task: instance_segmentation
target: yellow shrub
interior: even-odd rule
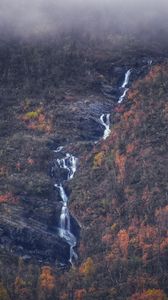
[[[104,156],[104,152],[102,151],[98,153],[94,156],[94,164],[93,162],[94,168],[100,167],[102,164],[102,163]]]

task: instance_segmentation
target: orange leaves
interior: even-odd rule
[[[44,266],[46,267],[43,267],[41,272],[40,279],[40,285],[41,289],[46,289],[44,290],[52,291],[55,287],[55,278],[53,274],[52,269],[48,266]]]
[[[153,67],[152,67],[150,71],[145,78],[145,82],[150,82],[155,80],[155,78],[156,80],[158,76],[161,75],[162,71],[163,72],[162,66],[161,65],[157,65]]]
[[[102,151],[98,153],[94,156],[94,160],[93,164],[94,168],[101,167],[104,157],[104,152]]]
[[[15,197],[12,193],[8,192],[9,193],[1,194],[0,197],[0,203],[8,203],[17,204],[19,199],[17,198],[19,197]]]
[[[159,289],[150,289],[141,293],[137,293],[133,295],[130,299],[131,300],[166,300],[168,299],[165,294],[164,291],[163,291]]]
[[[134,110],[133,108],[123,114],[123,118],[125,125],[124,127],[128,129],[132,126],[135,126],[136,127],[141,125],[143,120],[145,116],[144,112],[140,111],[139,111],[137,107],[134,107]]]
[[[123,229],[124,230],[120,230],[118,234],[118,240],[120,249],[124,257],[127,258],[128,254],[129,238],[128,232],[127,231]]]
[[[49,133],[52,131],[52,126],[51,121],[47,120],[46,119],[44,114],[40,114],[37,119],[34,120],[28,123],[27,126],[29,129],[43,131]]]
[[[135,143],[131,143],[127,145],[126,150],[127,154],[131,154],[135,151],[136,147],[136,144]]]
[[[83,300],[85,295],[86,295],[86,290],[84,289],[79,289],[75,291],[75,300]]]
[[[125,122],[128,122],[129,120],[129,118],[134,117],[134,112],[131,110],[128,111],[123,114],[123,118]]]
[[[86,260],[81,266],[79,270],[81,274],[87,277],[87,276],[91,275],[94,271],[94,265],[93,261],[91,257],[88,257]]]
[[[15,280],[15,285],[14,283],[15,288],[15,292],[18,296],[24,297],[22,298],[27,298],[28,294],[28,290],[26,286],[26,282],[21,278],[18,276],[17,276]],[[20,297],[18,298],[21,299]]]
[[[137,235],[138,241],[138,243],[142,250],[142,258],[144,263],[149,259],[151,255],[152,255],[158,251],[158,240],[159,242],[158,236],[158,232],[156,227],[148,225],[141,225],[141,227],[140,227]]]
[[[135,100],[135,99],[138,95],[138,90],[136,89],[132,89],[128,91],[127,98],[130,100]]]
[[[20,119],[24,122],[28,129],[42,131],[49,133],[52,131],[52,124],[50,120],[46,118],[46,116],[42,107],[38,108],[34,111],[27,112],[27,113],[22,116],[21,117]]]
[[[119,175],[117,177],[119,183],[123,182],[125,175],[125,170],[126,156],[123,154],[119,154],[119,151],[116,151],[115,156],[115,163],[118,168],[119,172]]]

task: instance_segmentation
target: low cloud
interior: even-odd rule
[[[23,35],[30,35],[46,33],[56,33],[65,30],[79,29],[98,32],[102,32],[107,30],[134,31],[142,28],[147,31],[161,29],[167,30],[168,20],[167,22],[168,0],[124,0],[64,0],[60,1],[56,0],[0,0],[0,30],[3,32],[8,31]]]

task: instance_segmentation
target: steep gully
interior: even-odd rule
[[[64,156],[61,158],[56,158],[54,162],[54,166],[56,164],[58,169],[65,169],[66,177],[62,179],[61,178],[57,179],[53,186],[58,189],[62,203],[62,207],[60,215],[58,232],[60,237],[65,240],[68,245],[70,249],[69,261],[72,266],[75,260],[76,261],[78,257],[75,248],[77,244],[77,239],[74,233],[72,233],[71,226],[71,218],[69,210],[68,205],[69,200],[64,188],[64,183],[67,181],[72,180],[75,174],[77,167],[78,159],[73,155],[69,153],[64,154],[64,146],[60,146],[54,151],[56,156],[61,153]],[[110,113],[102,113],[99,119],[99,123],[103,126],[104,130],[103,139],[105,140],[109,135],[111,131],[110,128]],[[118,102],[121,103],[124,99],[128,91],[128,85],[132,70],[130,69],[126,71],[123,83],[119,88],[119,92],[120,96]],[[52,169],[50,174],[54,174],[54,169]]]

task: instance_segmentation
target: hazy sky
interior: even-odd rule
[[[142,26],[149,26],[163,27],[168,24],[167,20],[168,18],[168,0],[0,0],[0,29],[4,31],[5,29],[14,30],[19,33],[34,33],[52,31],[58,31],[67,28],[82,26],[86,26],[100,29],[102,27],[118,26],[122,28],[126,25],[131,28]]]

